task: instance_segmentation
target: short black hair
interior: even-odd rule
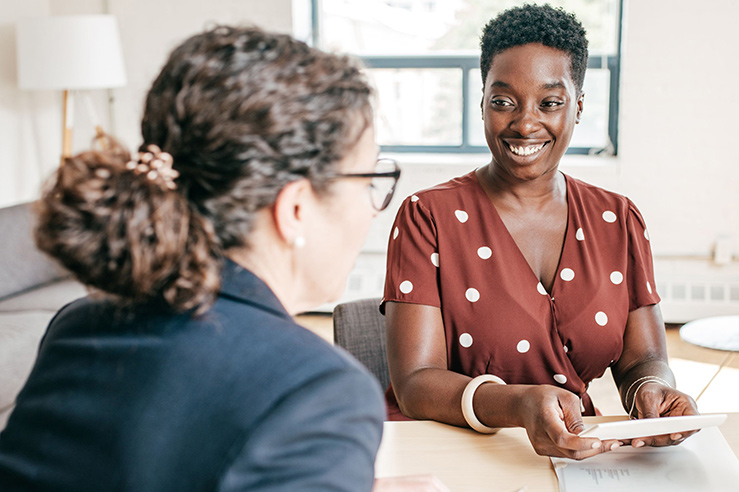
[[[494,56],[509,48],[532,43],[538,43],[561,50],[569,55],[571,60],[571,75],[579,93],[582,88],[588,61],[588,43],[585,29],[573,14],[549,5],[526,5],[505,10],[487,23],[483,29],[480,44],[481,49],[480,64],[482,79],[484,86]]]

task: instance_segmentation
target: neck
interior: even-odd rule
[[[530,180],[517,179],[508,173],[502,172],[492,163],[478,169],[477,174],[478,180],[491,198],[496,204],[506,204],[513,207],[536,207],[545,205],[552,202],[566,199],[566,181],[563,174],[556,169],[549,171],[542,175]]]
[[[249,270],[266,284],[275,295],[289,314],[294,315],[314,306],[305,305],[299,277],[296,273],[295,264],[295,250],[289,246],[271,231],[266,231],[256,225],[250,236],[250,244],[248,248],[233,248],[226,251],[226,256],[239,265]]]

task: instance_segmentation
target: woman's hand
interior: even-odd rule
[[[413,475],[411,476],[405,476],[389,478],[377,479],[376,478],[372,492],[451,492],[438,478],[432,475]]]
[[[692,397],[677,390],[656,382],[648,382],[638,389],[634,397],[634,407],[633,416],[640,418],[654,418],[670,416],[697,415],[699,413],[695,402]],[[633,447],[640,447],[645,445],[654,446],[666,446],[678,444],[697,431],[690,431],[677,434],[665,435],[634,439],[630,442]]]
[[[569,458],[579,460],[618,448],[620,444],[618,440],[608,440],[604,441],[594,438],[581,438],[576,435],[584,429],[580,408],[580,401],[577,396],[566,390],[547,385],[535,385],[526,391],[522,397],[521,411],[523,423],[531,443],[538,455]]]

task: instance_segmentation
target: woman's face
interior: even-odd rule
[[[315,296],[316,305],[337,299],[343,294],[347,278],[364,243],[372,220],[378,214],[372,204],[369,186],[372,178],[340,178],[331,183],[328,192],[319,199],[319,206],[310,232],[306,234],[305,252],[310,260],[306,274],[306,278],[311,287],[306,291]],[[373,173],[377,161],[378,149],[374,137],[374,129],[371,124],[363,132],[353,150],[340,162],[338,172],[343,173]]]
[[[494,172],[501,173],[517,181],[532,180],[556,170],[569,144],[575,124],[579,121],[582,108],[583,96],[579,94],[571,75],[569,54],[535,42],[510,48],[494,56],[485,84],[482,107],[486,140],[493,156]]]

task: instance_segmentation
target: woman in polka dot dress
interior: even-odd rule
[[[664,330],[654,284],[649,238],[642,216],[630,200],[562,174],[557,168],[583,110],[582,84],[587,63],[587,42],[583,28],[574,16],[550,7],[529,5],[504,12],[483,29],[481,64],[484,86],[482,109],[486,139],[493,157],[490,163],[470,173],[411,196],[402,204],[390,237],[386,285],[382,307],[386,312],[389,364],[392,384],[387,393],[389,419],[431,419],[490,432],[505,426],[524,426],[538,454],[583,458],[619,447],[619,442],[576,437],[583,427],[581,416],[597,413],[587,391],[589,382],[611,368],[626,410],[635,418],[698,413],[693,399],[674,389],[674,377],[667,364]],[[675,444],[687,437],[687,433],[633,440],[632,446]]]

